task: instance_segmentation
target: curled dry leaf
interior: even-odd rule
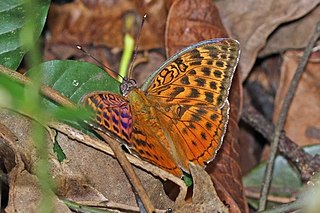
[[[247,212],[248,210],[245,198],[243,193],[243,189],[241,179],[241,172],[239,164],[239,147],[237,139],[239,113],[241,106],[241,97],[242,88],[240,82],[238,70],[236,71],[229,97],[230,105],[230,113],[229,124],[223,144],[216,157],[207,167],[208,172],[212,178],[219,197],[227,203],[230,207],[230,212]],[[201,1],[201,5],[196,1],[187,1],[177,0],[172,4],[167,21],[166,34],[166,48],[169,55],[182,48],[202,40],[228,36],[220,20],[218,11],[213,2],[209,0]]]
[[[224,10],[220,10],[221,14],[222,20],[228,30],[229,34],[240,41],[242,54],[241,55],[240,64],[242,72],[242,81],[246,79],[252,68],[260,51],[266,44],[268,38],[273,31],[282,24],[299,19],[307,14],[315,8],[319,4],[319,0],[300,0],[268,1],[258,0],[260,1],[232,0],[230,1],[217,1],[217,7]],[[305,33],[302,35],[306,41]],[[293,37],[293,34],[289,35]]]
[[[21,119],[8,111],[1,109],[0,114],[0,118],[1,122],[0,127],[0,157],[3,161],[8,176],[7,176],[9,191],[8,198],[9,200],[4,212],[25,212],[27,213],[36,212],[41,199],[41,193],[38,178],[29,170],[33,165],[28,165],[30,158],[30,149],[33,145],[28,142],[27,134],[30,130],[30,124],[25,118]],[[59,200],[57,196],[53,196],[53,204],[55,211],[53,212],[71,212],[63,202]]]
[[[320,115],[320,84],[319,86],[320,78],[319,68],[320,66],[320,51],[313,53],[309,59],[307,66],[300,80],[292,103],[287,117],[285,127],[286,135],[296,142],[298,145],[302,146],[314,144],[318,144],[320,140],[320,117],[317,115]],[[275,107],[274,120],[278,119],[280,109],[283,101],[286,94],[303,52],[301,51],[287,51],[284,55],[283,63],[281,69],[280,84],[276,94]]]
[[[163,46],[163,41],[162,36],[164,31],[166,11],[163,1],[131,1],[127,0],[109,1],[92,1],[76,0],[71,3],[59,5],[60,4],[52,4],[50,8],[48,19],[48,27],[50,34],[47,50],[49,49],[57,54],[59,53],[64,54],[63,50],[57,52],[53,50],[61,45],[72,45],[72,48],[76,49],[73,45],[87,45],[93,44],[96,46],[101,45],[107,47],[115,47],[122,48],[123,46],[124,25],[123,21],[125,15],[129,12],[135,11],[135,12],[140,18],[137,22],[137,27],[139,28],[141,22],[141,18],[147,11],[148,19],[143,28],[143,32],[141,35],[141,41],[139,45],[139,49],[146,49],[157,48]]]
[[[219,198],[213,185],[209,175],[203,169],[203,168],[190,162],[190,169],[194,182],[193,194],[191,203],[184,200],[184,198],[180,197],[177,198],[174,209],[174,212],[181,213],[190,213],[194,212],[201,213],[211,212],[214,213],[216,212],[225,213],[229,212],[227,207],[224,204]]]

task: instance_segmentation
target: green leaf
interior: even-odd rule
[[[270,195],[278,197],[291,198],[293,194],[297,194],[300,190],[303,184],[300,179],[299,175],[295,169],[291,167],[287,160],[283,156],[278,156],[276,159],[275,164],[270,191]],[[263,179],[265,175],[266,162],[264,162],[259,165],[253,169],[246,175],[243,177],[243,181],[245,188],[250,189],[258,193],[259,193],[262,183]],[[311,154],[316,154],[320,153],[320,145],[316,145],[303,148],[305,151]],[[252,207],[257,208],[258,206],[258,200],[251,198],[247,200]],[[274,207],[277,203],[268,202],[268,209]]]
[[[55,140],[54,144],[53,149],[57,156],[58,161],[61,162],[66,159],[66,156],[57,140]]]
[[[120,93],[119,88],[120,83],[108,74],[102,69],[90,63],[68,60],[54,60],[52,61],[45,62],[41,65],[41,69],[43,78],[41,82],[46,85],[58,91],[62,94],[70,99],[75,103],[77,103],[80,101],[81,97],[90,92],[97,91],[108,91],[116,93]],[[34,69],[30,69],[27,73],[28,76]],[[49,105],[52,106],[53,102]]]
[[[193,181],[192,176],[186,173],[183,175],[183,180],[187,187],[191,187],[189,186],[193,185]]]
[[[28,50],[23,47],[19,38],[25,35],[21,35],[21,30],[26,21],[26,17],[23,0],[1,0],[0,3],[0,63],[9,68],[16,70],[20,63],[24,55]],[[50,0],[40,0],[35,5],[34,3],[33,8],[36,12],[34,15],[38,25],[35,30],[33,36],[34,39],[38,39],[41,33],[45,23],[48,10],[50,4]]]
[[[119,88],[120,83],[108,74],[102,69],[90,63],[68,60],[55,60],[46,62],[40,65],[43,78],[41,82],[46,85],[58,91],[63,95],[70,99],[75,103],[79,103],[83,96],[90,92],[97,91],[107,91],[116,93],[120,93]],[[62,119],[72,126],[84,130],[79,125],[74,122],[76,120],[83,120],[83,117],[89,115],[80,109],[74,112],[63,109],[53,101],[48,99],[43,99],[43,103],[46,111],[51,113],[55,118]],[[37,69],[33,68],[25,74],[29,75]],[[70,118],[74,116],[74,119]]]

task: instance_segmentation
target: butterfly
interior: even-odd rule
[[[178,177],[183,176],[183,172],[189,173],[189,162],[204,166],[214,158],[222,143],[227,128],[229,108],[228,96],[232,80],[239,58],[240,50],[238,41],[227,38],[216,39],[203,41],[185,48],[170,58],[152,74],[140,88],[136,87],[136,82],[132,79],[125,78],[120,86],[121,95],[105,91],[98,91],[87,94],[83,99],[83,103],[95,112],[92,125],[101,130],[115,135],[122,139],[132,154],[159,167]]]

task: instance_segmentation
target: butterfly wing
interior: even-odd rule
[[[176,161],[171,153],[171,150],[168,143],[167,138],[162,130],[162,125],[164,124],[159,123],[158,119],[153,116],[149,117],[149,113],[143,114],[134,112],[134,121],[132,139],[132,150],[134,154],[166,171],[175,175],[178,177],[182,177],[182,172]]]
[[[196,105],[203,105],[203,106],[217,109],[223,106],[227,98],[231,84],[232,79],[238,60],[240,52],[239,49],[239,43],[234,39],[217,39],[204,41],[186,48],[166,61],[146,82],[141,88],[146,94],[149,99],[169,104]]]
[[[110,132],[118,136],[125,141],[129,141],[132,136],[132,115],[128,100],[122,96],[117,94],[103,91],[93,92],[88,94],[82,98],[84,104],[90,108],[95,112],[95,116],[90,124],[99,129],[105,132]]]
[[[170,139],[168,141],[172,143],[172,148],[176,161],[183,170],[188,171],[190,161],[196,164],[204,166],[214,158],[216,153],[222,144],[223,138],[226,131],[228,120],[229,104],[227,100],[222,108],[215,110],[201,106],[190,106],[172,105],[165,108],[158,108],[157,112],[157,116],[163,125],[164,131],[168,133]]]
[[[125,141],[125,144],[131,153],[135,155],[179,177],[182,177],[182,172],[169,152],[168,145],[166,138],[162,131],[157,131],[161,129],[161,128],[156,118],[155,118],[148,113],[142,113],[136,110],[132,110],[133,108],[127,98],[116,94],[103,91],[99,92],[94,92],[87,95],[83,98],[84,102],[87,106],[95,111],[95,116],[92,123],[95,127],[107,133],[112,133]]]

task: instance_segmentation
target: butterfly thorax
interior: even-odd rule
[[[130,89],[132,90],[128,92],[127,97],[130,101],[130,102],[131,107],[133,107],[135,112],[136,112],[139,114],[146,114],[147,117],[148,115],[148,114],[152,113],[152,103],[148,99],[142,90],[138,88],[134,87]]]

